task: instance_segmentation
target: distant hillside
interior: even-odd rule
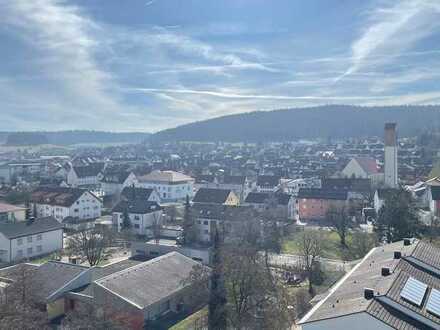
[[[329,105],[310,108],[299,108],[280,110],[254,112],[234,115],[230,115],[180,126],[175,128],[164,130],[152,135],[152,141],[224,141],[228,142],[239,141],[247,142],[283,141],[288,140],[332,137],[334,138],[349,137],[382,136],[385,122],[398,122],[398,136],[414,136],[427,129],[440,126],[440,106],[408,106],[370,107]]]
[[[0,144],[15,145],[26,145],[47,144],[66,145],[92,143],[138,143],[143,141],[149,137],[150,133],[118,133],[95,131],[79,131],[40,132],[0,132]]]

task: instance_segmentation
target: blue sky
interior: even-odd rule
[[[0,0],[0,130],[43,130],[88,129],[115,131],[155,131],[185,123],[233,113],[328,104],[390,105],[399,104],[433,104],[440,102],[440,0],[382,1],[348,0],[321,1],[267,0],[87,0],[67,1],[45,0]]]

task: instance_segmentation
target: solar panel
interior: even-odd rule
[[[411,277],[407,280],[407,281],[405,285],[400,294],[401,297],[410,302],[418,306],[421,306],[424,297],[427,289],[427,285]]]
[[[435,315],[440,317],[440,291],[436,289],[432,288],[431,293],[428,301],[426,307],[427,311]]]

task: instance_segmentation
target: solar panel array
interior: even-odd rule
[[[431,313],[439,317],[440,317],[440,291],[436,289],[432,288],[431,293],[426,306],[426,310]]]
[[[421,282],[411,277],[409,277],[405,285],[400,294],[401,297],[410,302],[418,306],[421,306],[428,286],[424,283]]]

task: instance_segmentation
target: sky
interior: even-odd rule
[[[328,104],[383,105],[440,103],[440,0],[383,1],[351,0],[132,0],[0,0],[0,131],[81,129],[152,132],[190,122],[236,113]]]

